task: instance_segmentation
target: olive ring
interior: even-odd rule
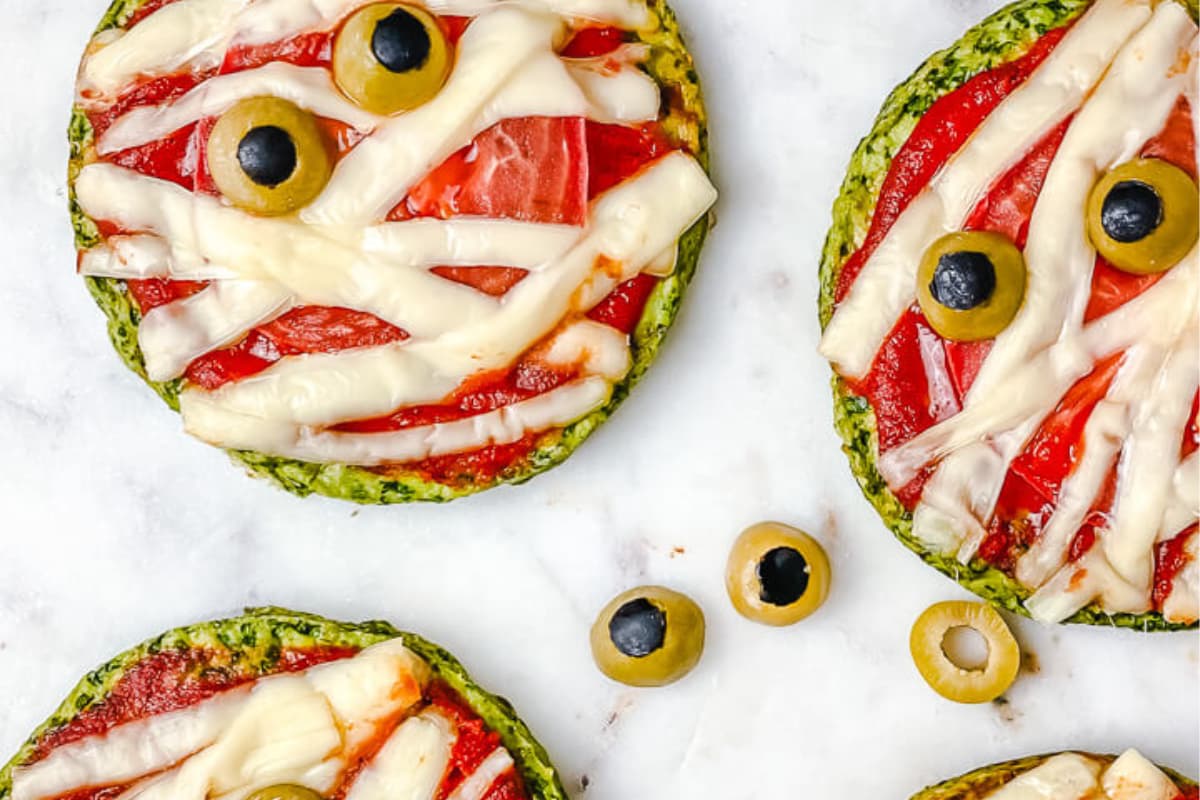
[[[1020,651],[1017,641],[999,613],[988,604],[963,601],[936,603],[924,611],[914,623],[910,636],[910,649],[918,671],[931,688],[947,699],[962,703],[979,703],[991,701],[1003,694],[1014,682],[1020,665]],[[987,660],[982,669],[966,669],[953,662],[945,650],[945,638],[955,628],[969,628],[981,635],[987,644]]]

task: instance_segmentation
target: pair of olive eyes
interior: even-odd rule
[[[1086,208],[1087,233],[1098,254],[1117,269],[1136,274],[1155,274],[1171,268],[1190,251],[1197,241],[1200,211],[1196,184],[1186,172],[1160,159],[1137,159],[1111,170],[1092,188]],[[959,232],[940,238],[926,251],[918,268],[917,298],[920,306],[931,327],[947,340],[974,341],[993,338],[1008,326],[1023,303],[1026,287],[1026,265],[1021,251],[1005,236],[989,232]]]
[[[220,117],[209,138],[207,152],[210,171],[217,188],[236,206],[260,215],[288,214],[311,202],[327,184],[332,170],[331,147],[313,115],[290,102],[274,97],[257,97],[241,101]],[[339,89],[359,106],[376,114],[387,115],[416,108],[436,96],[448,78],[452,63],[452,48],[436,18],[419,8],[397,3],[377,3],[363,8],[348,18],[335,40],[332,57],[332,73]]]

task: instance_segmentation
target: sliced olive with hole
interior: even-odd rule
[[[1164,271],[1175,265],[1195,246],[1200,230],[1200,200],[1196,182],[1182,169],[1160,159],[1137,159],[1116,167],[1099,180],[1089,196],[1087,215],[1088,234],[1096,250],[1108,263],[1124,271],[1139,274],[1150,274]]]
[[[934,330],[944,338],[957,341],[975,341],[993,338],[1006,328],[1016,315],[1024,299],[1026,284],[1026,268],[1023,255],[1006,236],[990,232],[974,231],[953,233],[938,239],[925,252],[918,268],[917,297],[923,313]]]
[[[1020,663],[1020,650],[1015,638],[999,613],[988,604],[975,602],[954,601],[934,604],[921,614],[913,625],[910,636],[910,648],[916,667],[929,686],[946,699],[961,703],[979,703],[991,701],[1005,692],[1016,678]],[[983,641],[987,651],[981,664],[971,663],[961,655],[953,654],[952,639],[965,628],[974,631]]]
[[[777,522],[766,522],[749,527],[737,539],[729,555],[726,572],[726,589],[736,610],[750,620],[773,626],[791,625],[810,615],[822,605],[828,595],[831,571],[827,556],[819,543],[803,531]]]
[[[209,136],[207,147],[207,160],[214,182],[223,195],[235,205],[252,213],[269,216],[291,213],[314,200],[328,182],[332,167],[329,147],[313,115],[286,100],[265,96],[242,100],[220,117]]]
[[[699,660],[704,646],[705,624],[703,613],[693,600],[679,593],[660,586],[646,586],[629,590],[617,596],[602,610],[591,630],[590,641],[594,660],[603,673],[614,680],[633,686],[662,686],[678,680],[691,671]]]
[[[322,796],[309,788],[295,784],[277,784],[260,789],[248,796],[246,800],[323,800]]]
[[[377,3],[361,9],[349,18],[336,38],[333,53],[333,72],[336,83],[345,94],[364,109],[380,114],[392,114],[416,108],[436,96],[448,78],[453,63],[453,53],[436,18],[421,8],[405,4]]]

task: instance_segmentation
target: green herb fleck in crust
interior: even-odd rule
[[[982,800],[1021,774],[1038,766],[1057,754],[1043,754],[991,765],[927,788],[913,796],[910,800]],[[1194,788],[1196,783],[1171,770],[1161,767],[1179,788]],[[1117,756],[1079,753],[1108,766],[1115,760]]]
[[[322,647],[343,647],[361,649],[386,640],[400,638],[408,648],[428,662],[434,674],[451,687],[490,728],[498,734],[517,765],[532,800],[565,800],[569,799],[547,754],[506,699],[491,694],[474,683],[462,665],[448,652],[414,634],[399,631],[386,622],[340,623],[317,616],[275,608],[249,609],[243,617],[198,624],[165,633],[118,656],[86,675],[52,716],[35,731],[14,758],[0,770],[0,800],[12,795],[12,768],[29,760],[39,739],[47,732],[63,726],[87,709],[99,706],[128,671],[148,656],[168,650],[200,650],[221,655],[241,671],[265,675],[273,673],[283,650]]]
[[[824,247],[820,269],[819,317],[822,327],[827,326],[834,309],[834,296],[840,269],[866,238],[879,191],[894,156],[908,138],[921,117],[937,99],[961,86],[975,75],[1022,56],[1043,33],[1071,22],[1091,4],[1091,0],[1020,0],[995,13],[970,30],[954,45],[931,56],[910,78],[896,88],[886,100],[873,127],[854,152],[833,211],[833,222]],[[834,423],[861,489],[898,539],[924,560],[971,591],[1000,608],[1028,616],[1024,603],[1030,591],[1010,576],[977,558],[964,566],[953,557],[930,552],[912,533],[912,515],[886,485],[875,464],[878,451],[874,413],[868,401],[852,393],[846,383],[835,374],[832,380],[834,399]],[[1159,612],[1109,614],[1097,605],[1088,606],[1066,621],[1152,631],[1182,629],[1196,626],[1168,623]]]
[[[448,482],[437,481],[418,471],[399,466],[377,469],[341,464],[312,463],[249,451],[229,451],[233,460],[255,475],[266,478],[288,491],[303,497],[313,493],[364,504],[387,504],[420,501],[444,502],[503,484],[520,484],[563,462],[620,405],[654,360],[678,311],[684,293],[694,273],[712,218],[704,217],[680,238],[675,272],[656,286],[631,337],[632,370],[615,386],[609,403],[565,428],[538,435],[533,451],[504,469],[494,480],[466,473]],[[665,0],[646,0],[654,22],[637,35],[651,50],[645,69],[659,82],[666,105],[663,127],[676,144],[689,149],[708,170],[707,118],[696,68],[681,36],[675,16]],[[137,337],[140,316],[123,280],[87,277],[87,287],[108,321],[109,337],[124,363],[144,380],[177,412],[181,381],[153,382],[147,376]],[[70,122],[69,204],[78,249],[87,249],[101,242],[98,229],[76,203],[73,187],[78,172],[92,155],[93,133],[84,112],[76,106]],[[125,26],[145,0],[114,0],[97,31]]]

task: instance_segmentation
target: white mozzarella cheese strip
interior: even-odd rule
[[[246,6],[248,0],[179,0],[162,8],[86,57],[81,68],[80,82],[85,98],[94,93],[104,96],[111,96],[138,76],[167,74],[193,61],[197,66],[214,67],[219,64],[239,11]]]
[[[1090,294],[1092,270],[1097,256],[1085,229],[1087,199],[1096,180],[1111,168],[1134,157],[1151,137],[1162,130],[1184,87],[1188,72],[1177,67],[1195,47],[1196,27],[1186,10],[1177,3],[1160,3],[1150,21],[1120,51],[1103,80],[1072,122],[1051,164],[1030,219],[1028,239],[1024,252],[1027,271],[1027,286],[1022,306],[1013,321],[996,339],[969,392],[966,403],[1002,390],[1006,378],[1035,354],[1062,336],[1073,335],[1080,327]]]
[[[468,776],[445,800],[483,800],[491,786],[501,777],[514,768],[514,762],[507,750],[502,747],[497,747],[479,766],[470,776]]]
[[[1189,420],[1192,397],[1191,390],[1200,378],[1200,329],[1192,327],[1182,338],[1156,379],[1132,405],[1133,424],[1118,469],[1117,492],[1109,524],[1101,531],[1100,540],[1109,562],[1126,581],[1149,592],[1154,568],[1153,548],[1170,497],[1184,429]]]
[[[194,707],[158,715],[114,728],[101,737],[91,737],[56,748],[44,759],[26,767],[18,767],[13,771],[12,800],[35,800],[57,797],[81,786],[120,784],[166,768],[211,745],[236,716],[250,694],[248,689],[230,691]]]
[[[1093,760],[1074,753],[1064,753],[1052,757],[1038,766],[1019,775],[1001,788],[987,795],[988,800],[1094,800],[1099,790],[1100,765]]]
[[[216,282],[196,294],[153,309],[144,316],[138,328],[139,345],[143,353],[148,377],[155,381],[165,381],[179,377],[193,360],[210,351],[232,343],[243,337],[248,329],[275,318],[291,306],[291,294],[285,289],[271,282],[230,280]]]
[[[237,273],[229,269],[199,261],[183,264],[175,262],[168,244],[161,237],[149,235],[118,235],[107,238],[103,243],[83,252],[79,265],[79,274],[87,276],[127,279],[170,278],[185,280],[213,280],[237,277]]]
[[[1107,612],[1143,613],[1150,610],[1149,594],[1139,587],[1129,584],[1113,568],[1106,558],[1101,547],[1095,546],[1075,562],[1066,564],[1025,601],[1025,606],[1035,620],[1048,623],[1061,622],[1097,599]]]
[[[1171,590],[1163,604],[1162,613],[1168,622],[1190,624],[1200,619],[1200,534],[1193,532],[1184,543],[1184,550],[1189,559],[1181,570],[1176,574]]]
[[[83,787],[122,784],[150,775],[123,794],[119,800],[205,800],[211,796],[244,795],[250,789],[278,782],[298,782],[325,793],[345,766],[343,754],[370,736],[372,726],[417,704],[430,677],[429,666],[395,639],[362,650],[353,657],[313,668],[305,672],[270,676],[249,687],[228,691],[190,707],[115,727],[104,734],[55,749],[45,760],[14,772],[13,800],[47,800]]]
[[[571,324],[555,336],[550,347],[541,357],[549,364],[563,366],[580,365],[585,374],[600,376],[615,382],[626,375],[632,365],[627,335],[607,325],[585,319]]]
[[[353,11],[367,4],[368,0],[257,0],[236,19],[236,42],[255,44],[281,40],[305,31],[330,29]],[[637,0],[428,0],[421,5],[438,14],[456,16],[477,16],[505,6],[517,6],[531,11],[616,24],[632,29],[640,29],[653,19],[645,5]]]
[[[169,182],[151,178],[111,164],[94,163],[82,169],[75,186],[79,204],[91,218],[116,222],[126,229],[146,231],[160,235],[170,246],[175,264],[213,263],[225,265],[247,279],[270,278],[292,291],[298,303],[348,307],[373,314],[417,336],[438,334],[489,315],[497,308],[495,300],[471,288],[447,281],[420,269],[398,268],[291,220],[254,217],[224,205],[214,198],[195,194]]]
[[[605,378],[591,377],[562,386],[536,397],[458,421],[424,426],[388,433],[355,434],[321,430],[288,422],[242,415],[227,410],[194,389],[183,392],[180,399],[186,430],[195,437],[222,447],[253,450],[273,455],[321,463],[333,462],[369,466],[416,461],[435,456],[469,451],[492,445],[512,444],[528,434],[566,426],[604,405],[611,396],[611,385]]]
[[[1073,470],[1064,481],[1051,518],[1037,539],[1016,563],[1016,577],[1029,588],[1037,588],[1065,563],[1070,545],[1096,500],[1124,444],[1132,423],[1131,404],[1138,402],[1145,386],[1151,383],[1168,356],[1163,349],[1143,344],[1134,347],[1127,353],[1105,397],[1093,410],[1084,426],[1082,454]]]
[[[452,722],[436,711],[427,711],[407,720],[397,728],[368,767],[362,771],[345,796],[346,800],[432,800],[445,772],[457,736]]]
[[[384,118],[368,112],[348,100],[337,88],[328,69],[320,67],[302,67],[282,62],[273,62],[260,67],[211,78],[176,100],[167,104],[137,107],[121,116],[102,134],[97,143],[97,152],[104,155],[152,142],[201,119],[222,114],[241,100],[264,96],[284,99],[319,116],[340,121],[362,132],[372,131]]]
[[[209,402],[246,417],[320,426],[385,414],[409,404],[439,401],[463,379],[477,372],[507,366],[536,342],[551,332],[570,311],[584,311],[676,241],[715,202],[715,190],[698,164],[686,154],[675,153],[662,158],[638,176],[608,192],[594,203],[587,235],[558,262],[526,277],[506,295],[498,312],[432,340],[410,342],[331,356],[319,355],[283,359],[252,379],[223,387],[209,398]],[[219,433],[188,419],[189,402],[184,404],[185,426],[207,440],[221,443]]]
[[[1125,41],[1145,24],[1151,13],[1149,0],[1099,0],[1076,24],[1028,80],[1005,99],[935,177],[926,190],[909,204],[864,266],[824,332],[819,350],[841,374],[858,379],[868,372],[879,347],[897,319],[914,301],[916,270],[923,252],[940,236],[960,230],[968,214],[989,186],[1049,131],[1076,109],[1099,79]],[[1073,212],[1080,216],[1083,206]]]
[[[1196,451],[1181,461],[1175,471],[1172,481],[1172,492],[1167,504],[1157,538],[1160,541],[1174,537],[1177,533],[1200,519],[1200,451]]]
[[[302,676],[282,676],[258,684],[236,718],[212,746],[185,761],[159,779],[134,788],[122,795],[120,800],[202,800],[246,787],[298,782],[343,747],[337,720],[324,697],[313,689]]]
[[[387,222],[357,230],[333,229],[331,235],[345,235],[366,253],[380,258],[392,265],[423,269],[433,266],[501,266],[538,270],[560,257],[581,239],[581,229],[572,226],[465,217],[457,217],[446,220],[420,218],[397,222]]]
[[[1031,357],[1006,378],[1003,391],[973,398],[960,413],[928,429],[904,444],[880,456],[879,469],[891,486],[904,486],[923,466],[955,451],[1023,425],[1031,435],[1030,421],[1035,425],[1051,411],[1071,385],[1090,372],[1096,361],[1142,342],[1169,348],[1179,341],[1196,313],[1196,295],[1200,287],[1200,255],[1195,248],[1150,289],[1101,318],[1086,325],[1078,335],[1066,337]],[[989,476],[994,480],[1003,479],[1003,473]]]
[[[555,17],[532,15],[518,9],[506,7],[473,21],[460,40],[455,68],[439,94],[425,105],[391,119],[341,159],[323,193],[301,213],[302,218],[313,224],[347,224],[371,222],[383,217],[420,178],[491,125],[478,122],[487,104],[510,83],[511,79],[537,55],[547,55],[563,24]],[[543,92],[547,106],[563,101],[578,114],[587,108],[581,91],[569,79],[546,87],[554,90]],[[568,96],[559,98],[565,87]],[[560,61],[558,69],[566,71]]]
[[[634,65],[644,60],[649,50],[641,44],[625,44],[614,52],[601,57],[567,61],[567,68],[571,76],[583,91],[591,106],[589,117],[597,122],[649,122],[658,118],[661,102],[661,91],[654,79]]]
[[[1101,780],[1102,787],[1109,800],[1176,800],[1181,793],[1172,780],[1155,765],[1135,750],[1130,749],[1117,758],[1104,773]]]

